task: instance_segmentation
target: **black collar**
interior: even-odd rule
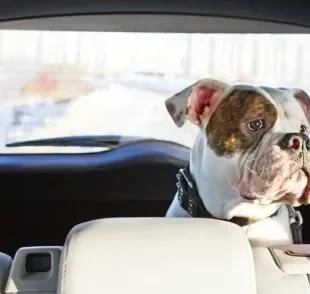
[[[211,218],[216,219],[205,207],[199,195],[194,181],[190,173],[189,166],[188,164],[184,169],[180,169],[177,175],[178,200],[182,208],[189,213],[192,217],[205,218]],[[295,211],[292,206],[288,206],[294,243],[298,244],[302,244],[301,232],[302,218],[299,211]],[[230,220],[224,219],[218,219],[220,220],[232,222],[240,226],[246,226],[261,221],[256,219],[251,219],[243,217],[234,217]],[[271,217],[277,214],[277,210]]]

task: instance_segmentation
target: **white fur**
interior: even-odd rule
[[[235,216],[241,216],[251,218],[261,219],[261,220],[244,228],[251,244],[254,246],[266,246],[288,244],[292,243],[292,236],[288,211],[286,206],[280,203],[274,204],[262,205],[249,202],[240,196],[234,184],[240,175],[240,166],[238,154],[231,158],[219,157],[208,147],[205,132],[205,124],[196,139],[196,141],[191,151],[190,164],[190,172],[196,184],[198,192],[207,210],[216,218],[229,219]],[[233,88],[244,89],[253,89],[263,95],[275,105],[278,111],[278,118],[275,125],[270,134],[270,144],[278,134],[296,132],[300,126],[300,119],[304,115],[297,101],[293,99],[282,99],[284,95],[292,95],[289,91],[287,92],[274,89],[244,85],[240,85],[232,87],[228,87],[225,92],[226,96]],[[181,208],[176,195],[167,212],[166,217],[191,217],[188,213]],[[276,216],[270,217],[276,212]],[[308,121],[306,121],[307,126],[309,127]],[[180,109],[181,104],[177,105]]]
[[[228,219],[234,216],[238,216],[258,218],[262,220],[244,228],[252,246],[265,245],[263,246],[290,244],[292,243],[292,239],[287,208],[283,205],[279,204],[273,204],[264,206],[245,202],[240,196],[232,187],[226,175],[228,170],[232,170],[236,164],[233,160],[218,157],[206,147],[206,136],[201,132],[198,136],[191,153],[190,165],[191,169],[191,173],[195,181],[198,192],[202,200],[204,205],[214,217]],[[180,205],[176,194],[167,212],[166,217],[191,217]],[[269,216],[278,210],[277,214],[269,219]],[[206,162],[213,162],[215,165],[206,164]]]
[[[276,215],[272,217],[268,217],[258,222],[245,227],[244,228],[246,234],[250,242],[251,246],[263,246],[267,247],[277,245],[285,245],[293,243],[289,220],[289,214],[285,205],[281,205],[278,210]],[[189,213],[182,209],[178,201],[176,194],[167,212],[165,217],[191,217]]]

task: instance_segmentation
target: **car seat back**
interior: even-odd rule
[[[12,263],[12,259],[9,255],[2,253],[0,253],[0,294],[2,294],[4,293],[6,284],[8,279],[9,273]]]
[[[242,229],[238,226],[231,223],[209,219],[145,218],[115,218],[94,221],[81,224],[73,228],[67,238],[61,260],[60,279],[58,294],[106,293],[113,294],[169,294],[173,293],[184,294],[192,293],[199,294],[212,293],[249,294],[256,293],[255,272],[251,249],[248,241]]]
[[[45,246],[43,247],[25,247],[18,250],[14,258],[9,276],[5,290],[5,294],[56,294],[58,282],[59,264],[62,248],[63,247],[49,246]]]

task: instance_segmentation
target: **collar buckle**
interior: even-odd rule
[[[301,214],[300,211],[296,210],[295,210],[293,206],[287,205],[289,213],[290,222],[291,226],[294,225],[295,227],[299,227],[302,226],[303,222],[303,219]]]
[[[300,227],[303,223],[303,219],[301,214],[300,211],[298,211],[294,209],[293,209],[290,215],[290,223],[295,225],[296,227]]]
[[[290,225],[294,244],[301,244],[303,243],[302,238],[302,229],[303,219],[301,214],[300,211],[294,209],[294,207],[288,205],[289,215]]]

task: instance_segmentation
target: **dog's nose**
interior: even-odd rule
[[[284,135],[282,139],[280,140],[279,145],[281,148],[282,149],[289,149],[294,150],[297,152],[302,150],[306,150],[310,151],[310,140],[308,136],[304,134],[298,133],[290,133],[285,135]]]

